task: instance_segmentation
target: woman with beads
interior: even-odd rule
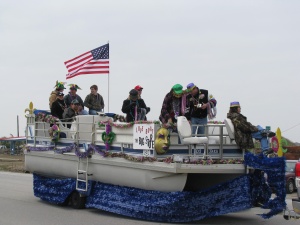
[[[129,93],[129,97],[125,100],[123,102],[122,108],[122,112],[126,114],[126,122],[130,122],[138,120],[138,121],[143,120],[145,120],[145,117],[147,113],[148,113],[150,108],[146,107],[146,106],[143,99],[139,98],[138,97],[138,91],[134,89],[132,89]]]

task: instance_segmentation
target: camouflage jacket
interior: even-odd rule
[[[98,93],[97,94],[97,95],[90,94],[86,96],[84,103],[84,107],[85,106],[91,110],[102,110],[104,107],[104,101],[102,96]]]
[[[253,138],[252,137],[251,133],[259,131],[257,130],[259,129],[255,126],[254,126],[249,122],[247,122],[247,117],[246,117],[239,113],[228,113],[227,116],[227,118],[231,119],[232,122],[234,126],[235,134],[235,140],[238,146],[242,149],[249,149],[254,148]]]

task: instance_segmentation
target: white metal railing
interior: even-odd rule
[[[58,124],[61,132],[66,133],[66,138],[61,139],[61,140],[74,142],[78,144],[88,142],[92,144],[98,143],[103,143],[101,136],[105,129],[104,127],[99,127],[98,123],[88,122],[63,122],[59,121]],[[223,158],[223,154],[224,146],[235,146],[235,144],[230,144],[229,137],[224,124],[209,124],[204,126],[205,128],[205,132],[204,136],[208,137],[210,141],[211,140],[216,142],[214,143],[208,142],[204,147],[204,151],[209,152],[210,147],[216,147],[216,149],[219,149],[219,153],[212,155],[221,159]],[[51,138],[48,132],[50,125],[49,123],[34,121],[34,117],[30,117],[28,120],[25,134],[28,141],[33,138],[35,146],[38,140],[42,140],[51,142]],[[124,152],[125,148],[131,148],[134,146],[130,143],[120,142],[113,142],[116,144],[120,145],[120,151]],[[83,124],[91,125],[92,129],[89,131],[83,131],[79,130],[79,126]],[[179,147],[183,147],[189,149],[190,147],[189,145],[179,144],[171,144],[175,149]],[[68,124],[71,124],[71,130],[64,126]],[[33,128],[33,134],[30,134],[29,128]],[[177,134],[171,133],[172,136],[178,136]],[[90,138],[86,138],[86,134],[90,135]],[[83,135],[85,138],[82,138]],[[76,126],[74,130],[74,126]]]

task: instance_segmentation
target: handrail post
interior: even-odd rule
[[[220,159],[224,158],[223,157],[223,132],[224,126],[219,126],[220,132],[220,154],[219,152],[220,156]]]

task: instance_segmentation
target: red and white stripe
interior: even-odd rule
[[[109,59],[105,59],[93,60],[93,57],[90,51],[79,56],[65,62],[65,64],[69,73],[66,75],[66,79],[70,79],[71,78],[79,75],[98,74],[104,74],[109,73]]]

